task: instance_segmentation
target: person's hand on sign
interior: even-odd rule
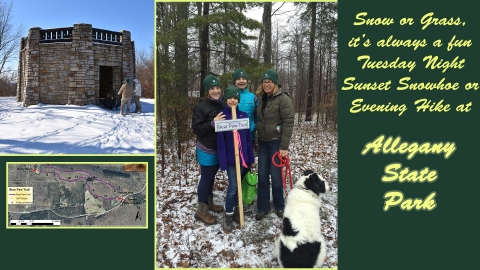
[[[226,119],[224,114],[222,113],[224,112],[220,112],[214,119],[214,121],[224,120]]]

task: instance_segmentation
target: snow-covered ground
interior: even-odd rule
[[[217,224],[208,226],[194,219],[197,200],[197,187],[200,176],[198,165],[195,158],[195,139],[184,146],[187,150],[182,160],[175,159],[176,151],[175,147],[166,150],[165,157],[166,166],[162,178],[161,165],[161,156],[157,156],[157,259],[157,268],[170,267],[223,268],[239,267],[254,268],[272,268],[279,267],[278,263],[273,257],[274,240],[280,233],[282,229],[282,222],[272,210],[265,219],[259,222],[255,220],[256,204],[244,206],[244,222],[245,226],[241,229],[237,228],[230,234],[224,234],[221,225],[223,214],[217,214]],[[305,169],[313,169],[322,175],[329,183],[332,190],[322,196],[321,220],[322,224],[321,230],[325,238],[327,247],[327,256],[323,268],[338,268],[338,223],[337,199],[338,189],[337,180],[338,176],[337,167],[337,133],[333,131],[327,131],[310,123],[296,124],[289,151],[292,173],[295,182]],[[216,177],[214,189],[215,203],[223,206],[228,184],[226,172],[219,172]]]
[[[119,115],[119,110],[112,111],[93,105],[80,106],[72,105],[55,105],[39,104],[23,108],[21,103],[16,102],[16,97],[0,97],[0,154],[131,154],[154,154],[154,99],[141,99],[143,113],[124,116]]]

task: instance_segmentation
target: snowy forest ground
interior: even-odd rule
[[[191,140],[187,148],[183,160],[175,159],[175,149],[166,149],[164,178],[161,173],[161,166],[157,166],[157,244],[156,259],[158,268],[178,267],[211,268],[249,267],[254,268],[275,268],[280,266],[272,254],[275,239],[280,233],[282,229],[282,222],[272,210],[262,221],[256,221],[254,217],[256,213],[256,201],[251,205],[244,205],[244,222],[245,226],[241,229],[237,228],[230,234],[224,234],[221,225],[223,218],[223,214],[217,214],[217,224],[208,226],[194,219],[197,200],[197,187],[200,177],[198,164],[195,158],[195,141]],[[289,152],[291,160],[291,167],[294,183],[305,169],[312,169],[320,174],[327,180],[331,187],[331,191],[322,195],[321,219],[322,223],[321,231],[326,241],[327,249],[327,255],[323,268],[338,268],[337,199],[338,188],[337,181],[338,176],[337,167],[337,132],[325,130],[315,125],[315,121],[308,123],[295,124],[294,132],[291,142]],[[228,184],[226,172],[219,172],[216,177],[214,189],[214,200],[216,204],[224,205],[226,191]],[[157,164],[161,162],[158,155]]]

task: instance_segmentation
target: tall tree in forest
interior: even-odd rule
[[[201,31],[200,50],[200,68],[201,66],[200,75],[200,95],[202,98],[205,94],[205,91],[202,84],[203,79],[207,76],[208,65],[209,53],[209,46],[208,48],[209,40],[209,24],[207,21],[203,27]],[[203,6],[203,16],[206,17],[209,15],[210,7],[210,3],[204,1]]]
[[[264,9],[262,21],[265,28],[265,36],[264,57],[264,62],[267,66],[271,66],[272,46],[272,27],[271,22],[272,6],[272,2],[265,2],[264,5]]]
[[[228,73],[239,67],[246,67],[259,66],[259,61],[252,57],[253,54],[246,41],[251,40],[257,40],[257,37],[251,34],[247,30],[263,29],[263,25],[257,21],[246,17],[244,11],[252,6],[258,6],[258,4],[247,3],[243,2],[222,2],[211,7],[210,15],[208,19],[211,22],[210,27],[210,43],[211,63],[210,70],[225,74],[225,80],[229,75]]]
[[[187,80],[184,79],[188,77],[188,41],[187,43],[188,35],[188,30],[186,26],[186,22],[188,19],[188,11],[189,3],[185,2],[182,2],[177,4],[175,28],[176,28],[177,32],[175,36],[174,45],[175,79],[175,92],[180,94],[181,97],[184,97],[188,95],[188,91]]]
[[[325,125],[328,123],[322,119],[336,119],[337,102],[335,92],[336,94],[336,81],[337,67],[336,62],[337,48],[337,17],[338,7],[337,3],[322,2],[317,10],[317,35],[316,39],[318,40],[317,49],[318,65],[317,69],[318,75],[314,77],[318,78],[318,87],[316,100],[317,124],[321,123]]]
[[[314,64],[315,46],[316,18],[316,2],[310,2],[311,16],[311,23],[309,43],[309,60],[308,81],[307,104],[307,110],[306,112],[305,121],[312,121],[312,115],[313,93],[313,86]]]
[[[155,86],[156,100],[155,104],[156,110],[156,123],[160,126],[157,130],[157,137],[159,141],[157,141],[157,151],[161,157],[161,163],[160,161],[162,176],[164,176],[165,164],[165,138],[166,136],[164,127],[165,103],[164,98],[166,90],[169,84],[168,77],[164,72],[165,68],[164,67],[169,65],[168,56],[168,40],[161,37],[170,29],[168,20],[169,14],[169,9],[167,4],[163,2],[156,2],[156,27],[155,31],[157,32],[156,39],[156,47],[155,49],[156,59],[155,63],[156,67],[156,88]]]
[[[176,24],[177,34],[174,43],[175,70],[174,93],[175,105],[173,108],[177,132],[177,157],[181,160],[181,143],[186,140],[186,130],[188,126],[188,119],[186,119],[184,111],[187,103],[188,93],[188,82],[187,78],[189,77],[188,60],[188,31],[187,24],[189,3],[185,2],[177,3]]]

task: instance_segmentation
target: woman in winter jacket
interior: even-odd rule
[[[285,203],[283,192],[283,186],[281,173],[281,169],[275,166],[272,162],[272,158],[276,152],[280,152],[280,156],[284,157],[288,155],[288,149],[293,130],[294,118],[293,104],[291,98],[286,94],[282,93],[278,86],[278,74],[272,70],[267,70],[262,77],[262,83],[258,88],[256,92],[259,99],[257,111],[257,121],[258,143],[259,147],[258,152],[258,184],[257,207],[258,212],[255,216],[256,220],[262,220],[270,210],[270,188],[269,177],[271,175],[273,204],[278,217],[283,218],[283,214]],[[280,164],[278,157],[275,157],[275,163]]]
[[[217,150],[217,139],[214,126],[214,121],[220,120],[224,120],[225,116],[221,112],[225,106],[222,100],[222,93],[219,79],[213,75],[209,75],[204,79],[203,84],[207,98],[197,104],[193,110],[192,121],[192,129],[197,138],[196,149],[197,159],[200,165],[201,175],[197,190],[198,198],[198,206],[194,218],[200,220],[209,225],[216,223],[216,217],[210,214],[209,210],[219,213],[223,211],[223,207],[213,203],[213,189],[215,176],[219,168],[219,162]]]
[[[217,146],[221,170],[226,170],[228,177],[228,186],[225,205],[225,210],[223,226],[222,226],[225,233],[230,233],[233,229],[233,225],[232,220],[239,224],[240,222],[240,218],[238,208],[238,195],[235,158],[234,139],[235,134],[238,134],[237,138],[239,150],[240,168],[241,172],[247,170],[252,163],[255,163],[250,132],[247,128],[242,130],[217,132]],[[230,86],[225,90],[224,99],[227,105],[223,111],[227,121],[232,119],[232,108],[236,109],[236,119],[249,118],[248,114],[238,109],[238,104],[241,99],[240,96],[240,90],[235,86]]]
[[[250,129],[250,134],[253,146],[255,141],[256,119],[255,112],[258,104],[258,100],[255,94],[251,93],[248,88],[248,75],[243,69],[238,69],[233,72],[232,77],[234,85],[240,90],[240,100],[238,104],[238,109],[246,113],[247,113],[249,119]],[[250,166],[248,169],[243,171],[242,178],[251,170]]]

